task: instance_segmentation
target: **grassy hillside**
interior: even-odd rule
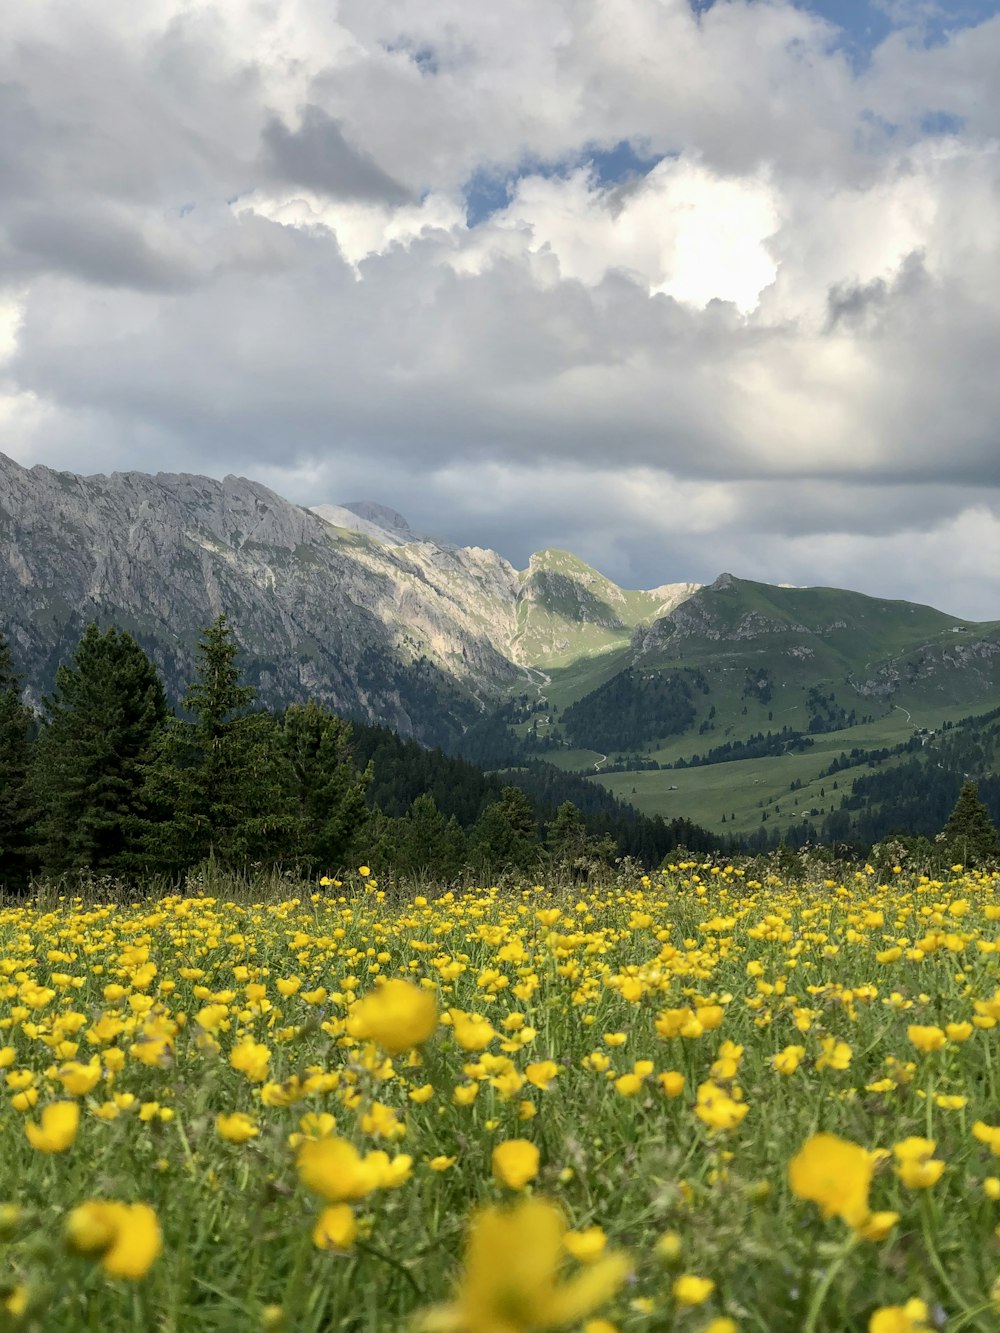
[[[905,742],[918,727],[934,729],[1000,703],[1000,624],[967,622],[928,607],[830,588],[780,588],[725,576],[691,595],[625,644],[583,654],[573,661],[536,670],[531,697],[544,707],[520,733],[557,742],[545,757],[560,768],[586,774],[647,814],[690,817],[718,832],[752,833],[763,825],[808,821],[819,830],[857,774],[839,774],[834,785],[819,775],[842,751],[887,749]],[[698,684],[664,725],[664,691],[681,678]]]
[[[627,646],[637,625],[660,619],[693,590],[694,585],[669,585],[653,590],[625,590],[569,552],[551,549],[533,554],[528,569],[521,574],[522,588],[517,600],[516,631],[512,645],[520,661],[546,669],[559,668]]]

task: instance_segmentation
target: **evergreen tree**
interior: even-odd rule
[[[373,774],[371,763],[363,774],[358,772],[352,753],[352,726],[313,700],[303,705],[291,705],[285,712],[281,726],[280,737],[283,766],[282,780],[293,820],[289,849],[292,856],[305,871],[332,870],[345,864],[350,852],[356,847],[368,819],[366,793]]]
[[[147,767],[144,793],[154,815],[145,825],[143,856],[147,865],[172,874],[180,873],[210,857],[229,867],[244,868],[253,863],[274,864],[288,859],[300,823],[281,782],[281,734],[270,714],[248,711],[256,696],[253,688],[243,683],[236,661],[239,650],[223,613],[203,633],[197,652],[196,674],[182,702],[189,716],[169,720]]]
[[[399,836],[394,873],[409,876],[424,876],[449,879],[458,869],[447,864],[450,852],[448,822],[438,809],[432,796],[425,794],[415,799],[406,818],[400,822]]]
[[[0,634],[0,889],[19,891],[26,887],[33,867],[32,846],[32,827],[35,815],[30,783],[33,723],[32,713],[21,701],[21,678],[15,673],[9,646]]]
[[[591,836],[577,807],[571,802],[566,801],[558,807],[555,817],[546,827],[548,847],[556,865],[576,879],[586,879],[599,865],[608,863],[617,848],[615,839],[609,832],[601,836]]]
[[[452,814],[446,826],[441,878],[450,881],[460,876],[466,867],[468,858],[468,839],[456,816]]]
[[[943,830],[943,841],[954,850],[956,856],[964,865],[978,865],[1000,858],[1000,839],[988,809],[979,797],[976,783],[968,779],[963,783],[955,806]]]
[[[518,788],[509,786],[502,789],[501,798],[487,807],[473,829],[470,838],[470,860],[479,872],[526,871],[537,863],[540,849],[533,810],[527,796]]]
[[[54,873],[77,869],[118,872],[128,869],[131,837],[141,806],[142,767],[153,739],[168,713],[166,699],[156,668],[132,636],[112,628],[102,632],[95,623],[87,627],[70,662],[57,669],[55,693],[44,701],[44,722],[34,755],[33,782],[41,806],[38,830],[43,868]]]
[[[547,843],[556,865],[571,866],[587,855],[588,834],[579,810],[572,802],[566,801],[559,806],[554,819],[546,825]]]

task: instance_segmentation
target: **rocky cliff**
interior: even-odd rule
[[[190,675],[199,630],[225,610],[245,651],[248,675],[266,701],[278,703],[316,696],[339,710],[444,744],[524,677],[524,668],[557,648],[570,656],[593,649],[589,633],[597,625],[601,647],[625,643],[638,615],[663,613],[677,592],[672,586],[649,593],[627,593],[574,558],[557,570],[543,558],[522,575],[491,549],[455,546],[416,534],[396,512],[365,502],[305,509],[246,479],[127,472],[85,477],[37,466],[25,469],[0,453],[0,622],[37,700],[89,621],[113,623],[132,631],[157,662],[175,696]]]
[[[477,713],[477,699],[522,676],[501,647],[511,631],[519,576],[494,552],[439,548],[428,542],[392,543],[340,527],[252,482],[232,475],[221,481],[191,475],[126,473],[83,477],[38,466],[26,470],[0,454],[0,622],[37,697],[90,619],[127,627],[144,643],[176,693],[189,674],[199,629],[226,610],[247,655],[248,673],[266,699],[286,702],[311,694],[350,714],[384,722],[403,731],[442,740]]]

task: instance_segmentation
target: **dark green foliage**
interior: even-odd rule
[[[662,764],[662,768],[682,769],[740,760],[756,759],[762,757],[803,751],[814,745],[813,739],[785,725],[780,732],[757,733],[744,740],[728,741],[707,751],[703,754],[695,753],[686,759],[679,759],[673,764]]]
[[[371,853],[373,863],[396,876],[413,878],[430,877],[447,883],[458,877],[466,865],[467,841],[464,832],[453,814],[448,820],[438,809],[432,797],[425,794],[416,798],[405,817],[374,822],[374,828],[379,829],[379,838]]]
[[[840,793],[840,807],[826,817],[819,832],[810,835],[825,842],[849,841],[860,848],[899,835],[935,838],[948,821],[967,775],[974,775],[979,797],[994,821],[1000,814],[1000,710],[991,710],[913,737],[894,747],[868,751],[854,750],[834,761],[821,777],[865,762],[870,771],[853,779],[849,790]]]
[[[744,684],[742,691],[742,698],[754,698],[762,705],[766,705],[770,702],[773,695],[773,682],[769,670],[765,667],[751,668],[746,668]]]
[[[377,727],[354,726],[315,703],[289,706],[278,718],[255,708],[255,693],[242,676],[237,645],[223,615],[201,637],[195,677],[186,693],[181,717],[169,717],[156,672],[131,636],[91,627],[80,642],[74,667],[64,668],[32,773],[47,801],[43,826],[49,868],[181,875],[209,859],[232,870],[277,865],[317,875],[367,860],[396,876],[455,880],[474,867],[478,875],[538,872],[545,856],[538,830],[549,819],[559,854],[595,866],[617,852],[653,865],[679,843],[696,848],[715,846],[711,836],[687,822],[645,818],[597,784],[532,758],[524,767],[495,775]],[[75,821],[71,837],[61,831]]]
[[[609,752],[620,751],[669,736],[682,734],[694,721],[696,714],[693,699],[696,673],[681,671],[643,671],[629,667],[563,711],[562,722],[566,734],[574,744]]]
[[[32,829],[35,813],[30,782],[34,720],[31,712],[21,701],[20,680],[14,669],[7,641],[0,634],[0,889],[13,892],[25,889],[34,867]]]
[[[954,850],[958,859],[967,866],[978,866],[995,861],[1000,855],[1000,839],[989,811],[979,797],[976,783],[968,780],[963,783],[955,806],[943,830],[944,840],[947,846]]]
[[[847,710],[838,702],[834,693],[825,694],[819,686],[810,686],[806,699],[806,709],[809,717],[808,730],[811,735],[846,729],[857,724],[856,709]]]
[[[533,807],[524,792],[516,787],[508,786],[503,788],[500,799],[488,806],[472,830],[469,847],[471,865],[482,874],[497,874],[508,871],[525,871],[537,864],[539,859],[540,845]]]
[[[370,764],[363,774],[356,769],[351,747],[352,726],[312,700],[305,705],[290,705],[281,720],[279,757],[283,761],[281,779],[292,823],[288,851],[303,871],[333,870],[348,863],[348,859],[357,849],[368,814],[366,794],[373,773]]]
[[[284,754],[281,730],[270,714],[248,711],[255,691],[243,683],[236,661],[239,649],[222,614],[203,634],[197,653],[196,675],[182,702],[190,717],[172,718],[162,730],[147,768],[143,793],[151,814],[145,825],[140,861],[165,873],[178,874],[210,857],[229,867],[294,862],[302,807],[296,808],[293,794],[281,785]]]
[[[481,768],[467,760],[444,754],[440,749],[428,749],[387,729],[354,723],[350,747],[358,769],[372,769],[372,780],[367,792],[369,805],[394,818],[405,816],[418,796],[428,793],[445,817],[455,816],[463,828],[471,828],[487,804],[499,796],[503,783],[497,778],[483,773]]]
[[[561,873],[568,873],[575,879],[586,879],[592,871],[610,861],[616,849],[615,839],[609,834],[598,837],[591,836],[577,807],[568,801],[560,805],[553,820],[546,825],[546,841],[553,863]]]
[[[112,628],[103,632],[93,623],[85,631],[69,664],[62,664],[56,673],[56,691],[44,701],[44,721],[34,757],[33,783],[41,809],[37,832],[43,865],[49,873],[87,869],[97,872],[119,872],[128,865],[135,823],[141,808],[139,793],[142,765],[167,714],[165,694],[155,667],[130,634]]]

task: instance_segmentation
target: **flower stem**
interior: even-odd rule
[[[821,1281],[814,1291],[802,1333],[815,1333],[822,1306],[832,1284],[850,1254],[858,1244],[858,1236],[852,1233],[840,1253],[830,1265]]]

